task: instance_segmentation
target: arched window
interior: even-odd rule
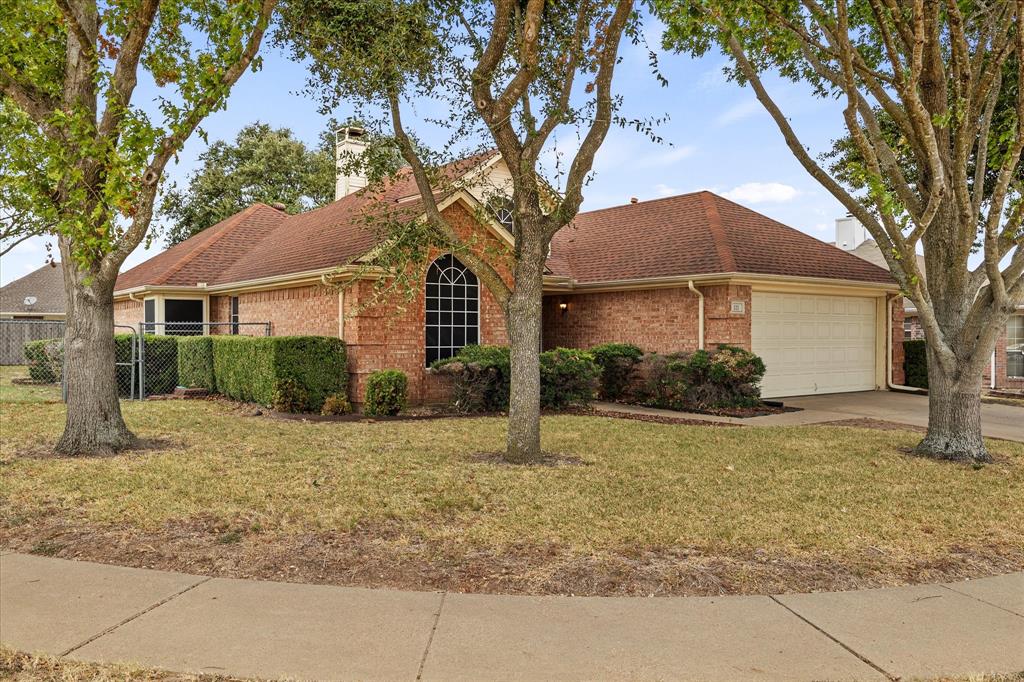
[[[498,195],[491,198],[488,202],[488,206],[495,218],[510,234],[514,234],[514,207],[511,199],[503,195]]]
[[[479,284],[476,276],[451,254],[447,254],[434,261],[428,268],[426,279],[426,317],[425,330],[427,367],[436,360],[454,356],[464,346],[479,343]]]

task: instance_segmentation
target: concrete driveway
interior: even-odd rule
[[[643,414],[749,426],[795,426],[854,419],[868,418],[924,427],[928,424],[928,400],[926,395],[889,391],[868,391],[847,393],[781,398],[785,405],[802,409],[797,411],[751,418],[739,418],[687,413],[641,406],[612,403],[596,403],[595,407],[609,412]],[[982,404],[983,432],[985,436],[1024,442],[1024,408],[1002,404]]]
[[[755,423],[770,420],[777,424],[790,423],[813,423],[843,419],[870,418],[926,427],[928,422],[928,396],[890,391],[872,391],[785,398],[781,400],[788,406],[800,407],[804,411],[749,419],[744,423]],[[983,434],[987,436],[1024,442],[1024,408],[1001,404],[982,404]]]

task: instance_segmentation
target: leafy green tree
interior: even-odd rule
[[[189,175],[186,188],[180,188],[173,182],[164,192],[160,207],[160,217],[168,220],[167,245],[175,245],[257,202],[284,204],[286,211],[292,214],[324,205],[334,199],[336,173],[332,130],[318,148],[310,149],[287,128],[273,128],[268,124],[256,122],[242,128],[233,142],[215,141],[199,157],[200,167]]]
[[[64,272],[67,320],[64,349],[68,387],[66,427],[56,446],[59,453],[76,454],[124,449],[135,440],[123,421],[117,396],[113,331],[113,288],[123,260],[148,236],[156,195],[167,163],[210,112],[223,108],[231,87],[247,69],[259,67],[257,54],[277,0],[112,0],[101,5],[93,0],[0,0],[0,94],[7,126],[3,133],[5,171],[0,177],[0,196],[14,196],[56,236]],[[162,89],[154,111],[147,111],[132,102],[141,71]]]
[[[552,236],[575,217],[597,151],[613,122],[622,123],[611,85],[623,34],[639,39],[639,20],[631,0],[584,0],[580,2],[509,0],[454,2],[450,0],[313,0],[283,4],[281,40],[291,45],[296,57],[311,59],[311,86],[320,92],[327,107],[342,99],[356,103],[358,116],[379,133],[395,140],[417,183],[426,223],[411,223],[407,220],[381,221],[389,233],[388,248],[403,252],[407,258],[387,261],[388,266],[424,258],[433,246],[457,253],[503,308],[511,349],[511,396],[506,457],[513,462],[535,461],[541,456],[539,419],[541,308],[545,260]],[[510,282],[502,277],[498,259],[481,252],[450,223],[438,206],[452,178],[440,170],[453,148],[466,146],[468,140],[484,140],[501,154],[510,171],[509,187],[494,187],[505,194],[513,215],[514,248],[509,256]],[[444,107],[445,116],[430,118],[451,136],[444,150],[430,154],[417,147],[404,121],[411,98],[430,97]],[[552,192],[542,172],[542,153],[558,130],[579,140],[578,148],[560,176],[563,193]],[[407,275],[415,268],[389,267],[396,278],[417,287],[423,279]]]
[[[1021,155],[1024,144],[1024,3],[1020,0],[911,0],[903,3],[892,0],[658,0],[655,7],[667,26],[665,44],[698,56],[718,45],[732,58],[732,77],[751,87],[800,163],[866,227],[878,244],[897,282],[917,306],[927,342],[929,382],[929,427],[916,452],[933,458],[989,462],[981,431],[981,379],[1003,324],[1024,300]],[[843,102],[842,122],[848,135],[824,166],[812,156],[762,78],[772,72],[810,85],[818,96]],[[920,272],[915,255],[922,246],[928,279]],[[980,251],[981,264],[971,267],[968,258]]]

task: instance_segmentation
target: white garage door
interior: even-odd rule
[[[870,298],[753,292],[751,308],[752,322],[752,348],[766,363],[766,374],[762,383],[762,397],[775,397],[871,390],[875,388],[875,341],[876,325],[875,300]]]

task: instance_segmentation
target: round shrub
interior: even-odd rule
[[[408,381],[406,375],[398,370],[382,370],[371,373],[367,379],[366,396],[364,411],[367,415],[376,416],[391,416],[396,415],[406,407]]]
[[[600,381],[601,371],[590,353],[577,349],[558,348],[540,354],[541,390],[541,406],[550,409],[561,409],[568,406],[589,404],[594,398]]]
[[[63,358],[63,339],[43,339],[28,342],[24,344],[24,354],[27,360],[29,376],[32,380],[41,383],[58,383],[62,380]]]
[[[624,396],[632,381],[636,366],[643,356],[643,351],[638,347],[632,344],[618,343],[607,343],[590,348],[589,352],[601,370],[600,385],[600,396],[607,400],[619,400]]]
[[[652,406],[675,410],[744,407],[756,406],[760,400],[759,384],[765,372],[765,366],[760,357],[744,349],[722,344],[714,351],[699,350],[694,352],[647,356],[644,360],[646,378],[643,402]]]
[[[505,346],[472,345],[463,347],[454,357],[439,360],[432,364],[432,370],[453,377],[452,403],[456,410],[467,413],[502,411],[508,410],[510,381],[510,349]]]
[[[686,386],[684,375],[688,353],[659,354],[651,353],[644,357],[641,364],[641,369],[644,379],[639,398],[642,403],[658,408],[681,410],[686,408]]]
[[[347,396],[342,394],[332,394],[325,398],[321,411],[321,415],[346,415],[352,413],[352,406]]]

